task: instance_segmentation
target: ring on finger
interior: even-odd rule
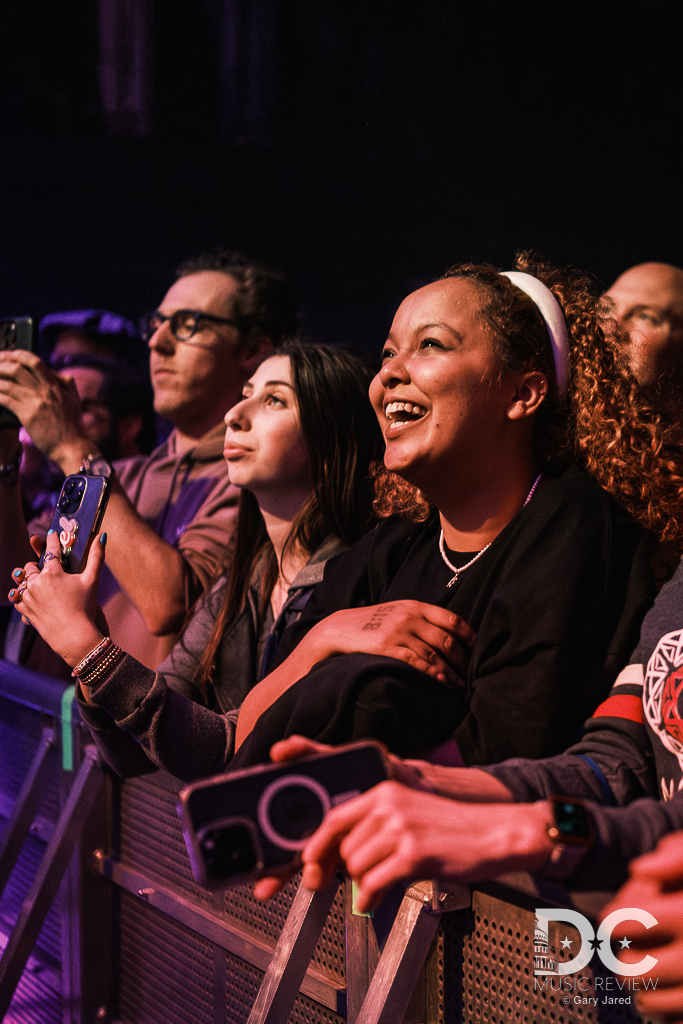
[[[47,552],[49,553],[46,553],[43,559],[43,566],[45,566],[49,561],[58,557],[55,553],[51,552]]]

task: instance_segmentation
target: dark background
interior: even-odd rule
[[[126,75],[126,48],[139,32],[125,0],[24,0],[2,6],[2,34],[0,315],[16,315],[99,305],[134,316],[157,305],[183,256],[219,242],[284,268],[299,290],[309,335],[366,348],[379,347],[400,297],[453,262],[482,258],[509,267],[515,248],[533,246],[554,260],[591,269],[606,285],[626,266],[651,258],[681,264],[681,101],[683,5],[680,1],[498,4],[452,0],[131,0],[148,20],[143,52],[147,97],[136,112],[105,109],[101,83],[103,52],[116,24],[119,72]]]

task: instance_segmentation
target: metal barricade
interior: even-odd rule
[[[325,894],[314,894],[292,881],[267,905],[256,901],[248,886],[213,894],[194,883],[175,807],[179,783],[163,771],[124,781],[99,768],[87,732],[73,720],[70,697],[63,684],[0,662],[0,883],[6,888],[0,906],[0,932],[10,937],[0,964],[0,999],[16,990],[4,1020],[9,1024],[337,1024],[451,1024],[479,1021],[489,1024],[620,1024],[639,1020],[632,1002],[593,1002],[608,989],[608,972],[585,968],[583,987],[570,992],[534,975],[534,907],[561,904],[535,894],[528,877],[475,888],[441,891],[431,882],[414,883],[404,895],[391,926],[352,912],[351,885],[335,883]],[[571,925],[553,925],[547,943],[566,959],[558,929],[575,939]]]
[[[94,914],[89,907],[93,895],[104,896],[102,881],[80,871],[79,846],[85,834],[97,829],[94,805],[100,803],[100,827],[102,775],[93,746],[81,744],[82,735],[72,728],[72,690],[57,680],[28,671],[0,660],[0,933],[3,949],[0,965],[0,1018],[12,1024],[49,1024],[75,1024],[92,1017],[95,1003],[101,1004],[102,980],[108,973],[94,963],[84,973],[84,926],[96,916],[99,929],[106,933],[110,915]]]

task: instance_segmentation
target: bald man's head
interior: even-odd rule
[[[683,270],[672,265],[661,263],[642,263],[624,272],[605,293],[601,301],[601,308],[606,316],[613,318],[628,338],[628,356],[632,371],[642,386],[661,384],[669,390],[675,387],[680,404],[683,394]]]

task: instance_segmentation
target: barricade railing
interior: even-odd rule
[[[432,881],[417,882],[375,917],[354,914],[351,884],[338,880],[324,893],[314,894],[293,880],[268,904],[258,903],[247,886],[212,894],[194,882],[175,807],[180,783],[162,771],[123,781],[100,768],[87,731],[78,725],[65,684],[0,662],[0,881],[5,889],[0,906],[0,930],[8,940],[0,965],[0,995],[7,1024],[92,1024],[344,1024],[450,1024],[473,1021],[528,1024],[620,1024],[638,1020],[631,993],[597,963],[582,970],[579,982],[536,976],[534,957],[539,955],[534,908],[567,904],[562,893],[538,893],[526,875],[474,888],[439,889]],[[567,960],[579,937],[571,924],[550,924],[544,955]],[[574,906],[591,917],[605,896],[596,895]]]

